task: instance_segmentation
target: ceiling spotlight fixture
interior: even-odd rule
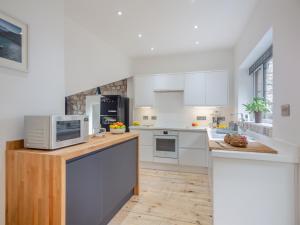
[[[198,29],[198,25],[194,25],[194,29]]]
[[[200,44],[199,41],[196,41],[195,44],[198,45]]]
[[[123,12],[122,11],[118,11],[117,14],[117,15],[122,16],[123,14]]]
[[[142,34],[138,34],[138,38],[142,38]]]
[[[154,51],[154,48],[152,46],[150,50],[153,51]]]

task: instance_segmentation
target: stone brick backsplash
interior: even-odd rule
[[[69,115],[81,115],[85,114],[86,98],[86,96],[96,95],[97,91],[97,87],[89,90],[85,91],[72,95],[66,97],[67,104],[66,105],[66,114]],[[127,80],[125,79],[102,86],[100,86],[100,90],[102,95],[117,95],[126,96],[127,94]]]

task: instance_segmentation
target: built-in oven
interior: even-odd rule
[[[158,131],[154,132],[154,157],[169,158],[178,159],[178,132],[174,131],[164,130],[160,130],[162,131]]]

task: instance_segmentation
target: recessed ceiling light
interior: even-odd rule
[[[138,34],[138,38],[142,38],[142,34]]]
[[[120,17],[121,15],[122,17],[123,13],[122,11],[118,11],[117,13]]]
[[[154,51],[154,48],[152,46],[150,50],[153,51]]]
[[[194,25],[194,29],[198,29],[198,25]]]
[[[200,44],[199,41],[196,41],[195,44],[198,45]]]

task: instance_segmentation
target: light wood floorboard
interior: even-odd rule
[[[201,173],[174,171],[160,169],[142,168],[140,172],[141,180],[141,195],[132,197],[113,219],[108,225],[195,225],[212,225],[212,207],[211,196],[209,188],[207,170],[202,169]]]

